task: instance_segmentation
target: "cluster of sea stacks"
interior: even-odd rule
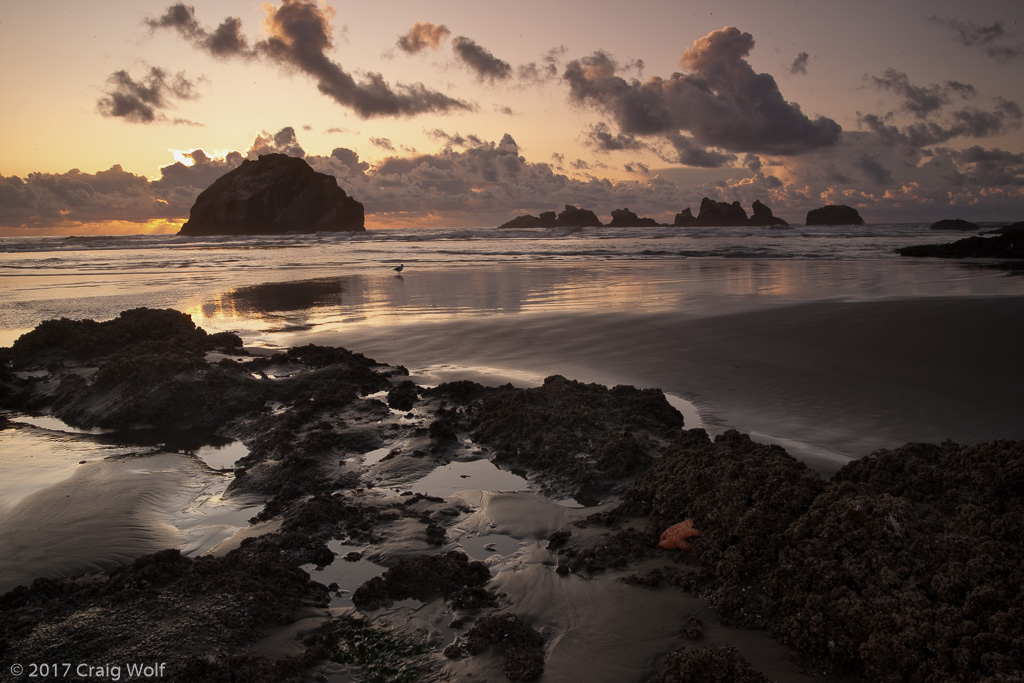
[[[724,227],[745,226],[778,228],[790,226],[788,222],[775,216],[770,208],[758,199],[752,203],[752,213],[749,217],[738,201],[720,202],[704,196],[696,218],[689,207],[676,214],[671,226],[648,217],[640,217],[628,208],[612,210],[610,222],[604,225],[593,211],[566,204],[562,212],[546,211],[537,216],[527,214],[521,215],[503,224],[498,228],[559,228],[614,227]],[[860,225],[865,223],[855,208],[842,205],[830,205],[807,212],[806,225]]]
[[[551,636],[537,597],[494,588],[490,568],[453,547],[448,532],[474,511],[456,499],[375,494],[382,473],[423,472],[481,452],[506,468],[518,468],[556,499],[571,495],[620,501],[548,533],[544,547],[553,586],[616,572],[637,590],[683,591],[706,599],[722,619],[771,634],[816,674],[858,681],[1019,681],[1024,630],[1024,442],[998,441],[975,446],[910,444],[852,462],[827,481],[775,445],[762,445],[733,430],[712,439],[701,429],[689,430],[659,390],[584,384],[553,375],[538,388],[487,387],[466,380],[418,387],[401,366],[388,366],[341,348],[306,346],[267,357],[252,357],[232,333],[209,335],[177,311],[137,309],[109,322],[49,320],[0,352],[0,407],[48,412],[80,427],[207,428],[243,440],[251,453],[237,464],[229,493],[258,494],[268,502],[256,519],[265,533],[224,554],[190,558],[171,548],[91,576],[35,580],[0,597],[0,652],[11,662],[78,661],[90,662],[165,661],[170,681],[322,681],[324,663],[347,668],[346,680],[443,680],[442,670],[487,656],[512,680],[534,680],[543,674]],[[702,647],[703,622],[693,618],[650,682],[767,681],[733,647]],[[327,543],[334,538],[362,547],[401,543],[383,575],[361,584],[351,596],[356,611],[333,616],[326,610],[333,588],[316,583],[300,566],[359,560],[360,552],[336,558]],[[387,605],[411,598],[425,602],[460,635],[446,648],[388,626]],[[403,443],[369,472],[343,465],[399,440]],[[294,626],[276,656],[257,645],[272,627],[280,632]],[[658,546],[664,530],[682,530],[675,550]]]
[[[305,233],[365,230],[363,205],[345,193],[333,176],[314,171],[303,159],[275,153],[262,155],[256,160],[248,160],[218,179],[198,196],[179,234],[190,236]],[[673,227],[757,226],[762,227],[788,227],[787,221],[773,215],[772,210],[759,200],[754,200],[750,217],[738,202],[720,202],[704,197],[696,218],[688,207],[674,217]],[[640,217],[628,208],[612,210],[610,223],[604,224],[592,210],[565,205],[563,212],[545,211],[538,216],[521,215],[499,227],[506,228],[654,227],[667,225],[647,217]],[[860,225],[864,222],[853,207],[831,205],[808,211],[806,225]]]

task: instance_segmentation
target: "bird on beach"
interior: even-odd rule
[[[400,273],[402,272],[404,268],[404,264],[400,264],[399,266],[393,268],[393,270]]]

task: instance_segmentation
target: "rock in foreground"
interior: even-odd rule
[[[257,161],[243,161],[242,165],[221,177],[199,195],[191,210],[189,219],[182,227],[180,235],[226,235],[304,233],[323,231],[364,231],[364,206],[344,192],[333,176],[316,172],[302,159],[281,154],[261,155]]]

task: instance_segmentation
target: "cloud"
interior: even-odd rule
[[[806,75],[808,72],[807,67],[810,57],[807,52],[800,52],[790,66],[789,71],[790,75]]]
[[[841,131],[837,122],[824,117],[808,118],[797,104],[785,101],[771,75],[756,73],[745,59],[754,45],[753,37],[730,26],[699,39],[681,55],[680,64],[689,73],[677,73],[667,78],[651,77],[647,81],[627,80],[619,75],[622,70],[611,56],[602,51],[568,63],[563,77],[569,88],[572,101],[602,110],[612,115],[623,133],[644,136],[661,136],[690,153],[707,148],[717,148],[726,152],[759,152],[781,154],[798,154],[835,144]],[[684,134],[686,143],[681,145],[680,136]]]
[[[284,0],[278,8],[265,2],[264,30],[269,36],[250,49],[240,31],[240,22],[233,18],[226,19],[217,30],[210,32],[201,27],[194,16],[194,8],[180,4],[172,5],[162,18],[147,20],[152,29],[167,28],[176,30],[196,47],[221,58],[234,56],[247,58],[258,57],[284,67],[296,69],[315,79],[320,92],[364,118],[383,116],[411,116],[424,113],[472,109],[470,104],[430,89],[421,83],[389,85],[380,73],[367,73],[360,82],[326,55],[333,46],[332,31],[333,10],[305,0]]]
[[[890,170],[885,167],[881,164],[876,156],[866,154],[862,154],[854,163],[855,167],[861,170],[871,183],[875,185],[887,185],[893,183],[893,176]]]
[[[118,118],[134,123],[150,123],[169,120],[162,110],[171,108],[174,100],[190,100],[196,98],[196,82],[189,80],[182,71],[172,76],[159,67],[150,67],[149,73],[138,81],[125,70],[116,71],[108,79],[108,90],[97,102],[97,109],[103,116]],[[175,119],[173,123],[192,123],[181,119]]]
[[[606,123],[601,122],[592,126],[587,135],[587,143],[599,152],[622,151],[636,151],[648,149],[648,146],[633,135],[621,133],[621,132],[613,134]]]
[[[425,22],[416,21],[411,29],[405,34],[399,37],[396,47],[409,54],[415,54],[423,51],[428,48],[437,49],[441,43],[451,32],[446,26]]]
[[[1012,41],[1002,23],[998,21],[989,26],[978,25],[969,20],[965,21],[951,18],[941,18],[937,16],[930,16],[929,21],[944,27],[952,33],[956,41],[967,47],[981,46],[990,58],[1005,63],[1024,58],[1024,45],[1019,42]]]
[[[452,40],[453,50],[458,58],[474,72],[480,80],[506,80],[512,75],[512,68],[509,63],[496,57],[492,53],[469,38],[464,36],[458,36]]]
[[[911,83],[906,73],[888,67],[880,76],[872,76],[869,80],[870,84],[877,89],[892,92],[902,98],[901,108],[919,118],[925,118],[952,101],[954,96],[967,99],[977,95],[976,89],[972,86],[955,81],[948,81],[942,85],[916,86]]]
[[[381,137],[370,137],[369,139],[372,144],[382,149],[390,151],[395,151],[395,148],[392,142],[389,138]]]
[[[215,29],[211,32],[204,29],[195,18],[194,7],[179,3],[169,7],[163,16],[155,19],[148,19],[144,22],[153,30],[165,28],[177,30],[182,36],[191,41],[198,47],[215,56],[223,58],[238,56],[254,57],[256,53],[249,48],[247,39],[241,32],[241,19],[228,17]]]

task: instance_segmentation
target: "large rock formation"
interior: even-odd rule
[[[759,200],[755,200],[752,206],[753,216],[749,218],[738,201],[730,203],[716,201],[704,196],[701,202],[699,215],[694,217],[690,209],[686,209],[675,216],[674,225],[678,227],[714,227],[737,226],[782,226],[789,225],[783,219],[774,217],[770,208]]]
[[[539,228],[562,227],[602,227],[602,224],[593,211],[586,209],[581,209],[571,205],[565,205],[564,210],[556,215],[554,211],[542,212],[539,217],[527,214],[521,215],[499,226],[500,229],[511,228]]]
[[[223,235],[305,233],[324,231],[364,231],[364,209],[362,204],[347,195],[333,176],[316,172],[302,159],[281,154],[261,155],[257,161],[243,161],[242,165],[221,177],[199,195],[191,210],[190,219],[183,225],[179,235]]]
[[[810,210],[805,221],[806,225],[863,225],[864,221],[855,208],[844,205],[829,205],[815,209]]]
[[[608,227],[656,227],[664,225],[651,218],[647,217],[641,217],[627,208],[614,210],[611,212],[612,220],[608,223]]]
[[[896,250],[901,256],[951,258],[1010,258],[1015,259],[1024,258],[1024,224],[1015,224],[1022,227],[1007,226],[1002,232],[991,237],[972,236],[950,243],[904,247]]]
[[[752,205],[752,209],[753,213],[748,223],[753,226],[782,227],[787,227],[788,223],[784,220],[774,216],[772,210],[765,204],[759,200],[755,200]]]

